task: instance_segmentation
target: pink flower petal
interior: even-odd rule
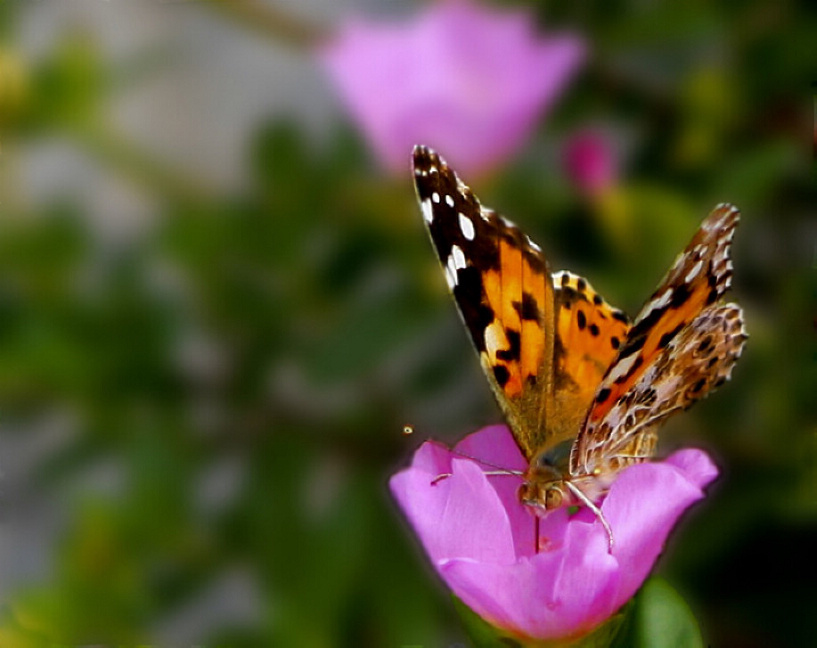
[[[512,529],[505,506],[478,465],[469,460],[452,457],[449,451],[436,444],[424,444],[416,453],[422,457],[412,467],[393,476],[390,482],[392,492],[420,537],[429,556],[436,563],[453,555],[483,561],[511,564],[515,559]],[[439,476],[448,472],[454,473],[435,482]],[[447,461],[442,461],[441,450],[447,454]],[[473,533],[476,528],[483,529],[480,533]]]
[[[570,536],[560,550],[541,553],[508,566],[452,560],[443,565],[442,573],[446,582],[463,601],[489,622],[517,636],[545,640],[575,635],[588,631],[611,615],[617,607],[615,598],[620,576],[618,562],[606,550],[606,538],[598,538],[589,524],[566,525]]]
[[[583,58],[585,48],[579,38],[568,35],[545,38],[535,33],[531,16],[527,12],[492,9],[467,0],[449,0],[434,3],[412,21],[389,25],[351,19],[319,52],[320,59],[332,78],[348,110],[382,163],[393,172],[403,172],[409,151],[420,142],[446,151],[448,159],[465,173],[473,173],[491,168],[513,154],[527,139],[538,117],[555,101]]]
[[[485,475],[483,470],[497,472],[496,466],[519,472],[526,466],[506,426],[492,426],[467,437],[454,451],[490,462],[488,467],[455,454],[436,443],[425,443],[417,452],[411,467],[392,477],[391,488],[445,582],[460,599],[494,625],[515,636],[544,640],[580,636],[608,619],[636,592],[650,571],[678,517],[704,494],[701,489],[713,480],[718,472],[706,454],[698,450],[682,450],[665,461],[641,464],[624,470],[612,485],[600,508],[612,527],[615,544],[612,554],[608,551],[608,538],[599,520],[585,507],[572,516],[565,508],[552,511],[539,521],[540,553],[534,553],[534,518],[515,496],[521,478],[517,475]],[[450,471],[454,474],[432,485],[435,476]]]

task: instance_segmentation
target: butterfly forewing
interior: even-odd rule
[[[613,405],[641,377],[657,354],[661,352],[677,334],[699,314],[703,308],[716,302],[730,285],[732,267],[729,257],[729,246],[740,214],[734,206],[724,204],[719,206],[707,217],[637,317],[614,363],[610,367],[597,391],[594,402],[588,414],[588,423],[599,421]]]
[[[547,382],[553,358],[555,320],[554,311],[554,293],[547,262],[538,247],[514,225],[489,209],[482,207],[471,191],[436,153],[424,147],[416,147],[414,154],[415,184],[423,215],[449,285],[495,395],[523,452],[529,459],[541,445],[547,444]]]

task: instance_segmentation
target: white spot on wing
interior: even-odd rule
[[[440,203],[440,197],[439,193],[435,191],[434,193],[433,191],[431,198],[433,203],[438,204]]]
[[[698,275],[703,267],[703,260],[699,260],[690,270],[684,279],[685,283],[691,283],[694,278]]]
[[[434,218],[433,209],[431,203],[428,199],[424,199],[420,204],[424,219],[428,225],[432,223]]]
[[[470,241],[474,240],[475,236],[475,231],[474,226],[471,220],[466,216],[462,213],[459,213],[459,225],[463,235],[466,239]]]
[[[643,310],[644,316],[655,310],[663,307],[670,303],[673,291],[671,288],[664,291],[664,293],[658,298],[648,303]]]
[[[449,258],[449,262],[453,261],[454,267],[456,269],[464,269],[466,266],[466,261],[465,256],[461,248],[457,245],[453,245],[451,249],[451,254]]]
[[[453,291],[457,283],[457,277],[456,270],[453,270],[450,263],[445,267],[445,276],[449,289]]]
[[[453,197],[450,195],[446,195],[445,198],[446,203],[449,207],[454,208],[455,204]]]
[[[605,384],[610,384],[620,377],[627,374],[638,356],[638,353],[634,353],[621,361],[616,363],[614,367],[611,369],[610,373],[605,381]]]

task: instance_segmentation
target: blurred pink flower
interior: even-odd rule
[[[467,175],[487,170],[511,156],[528,138],[538,116],[556,100],[584,57],[584,42],[578,37],[565,34],[546,37],[536,34],[530,13],[493,9],[465,0],[449,0],[434,3],[412,21],[389,25],[360,19],[349,20],[320,51],[320,57],[347,107],[378,157],[391,172],[402,173],[414,144],[423,143],[446,151],[451,163]]]
[[[611,526],[615,543],[612,553],[608,552],[608,538],[599,520],[585,507],[571,516],[566,508],[551,511],[540,522],[540,553],[534,553],[534,518],[517,499],[520,476],[486,476],[477,462],[458,456],[441,444],[427,441],[416,451],[411,466],[393,476],[389,486],[418,535],[439,575],[457,596],[482,617],[511,636],[525,640],[548,640],[581,637],[610,617],[635,593],[648,575],[678,517],[693,503],[703,497],[702,489],[717,476],[717,470],[704,451],[689,449],[680,451],[661,462],[650,462],[626,468],[614,483],[600,507]],[[455,446],[459,453],[490,459],[492,464],[515,470],[525,470],[526,464],[506,425],[483,428]],[[453,475],[434,483],[434,478],[449,471]]]
[[[572,137],[567,143],[564,150],[564,162],[568,176],[578,190],[590,196],[597,196],[613,186],[618,181],[618,157],[613,143],[604,134],[594,131],[584,131]]]

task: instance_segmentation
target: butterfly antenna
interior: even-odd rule
[[[498,475],[505,475],[524,476],[524,471],[507,469],[503,467],[485,460],[461,452],[452,448],[451,453],[463,458],[469,459],[480,464],[493,468],[496,472],[490,472],[485,474]]]
[[[604,516],[602,512],[594,502],[589,498],[576,486],[572,482],[565,480],[565,484],[572,493],[585,505],[590,509],[599,520],[603,526],[608,536],[608,544],[609,552],[612,553],[614,545],[614,541],[611,527]]]

